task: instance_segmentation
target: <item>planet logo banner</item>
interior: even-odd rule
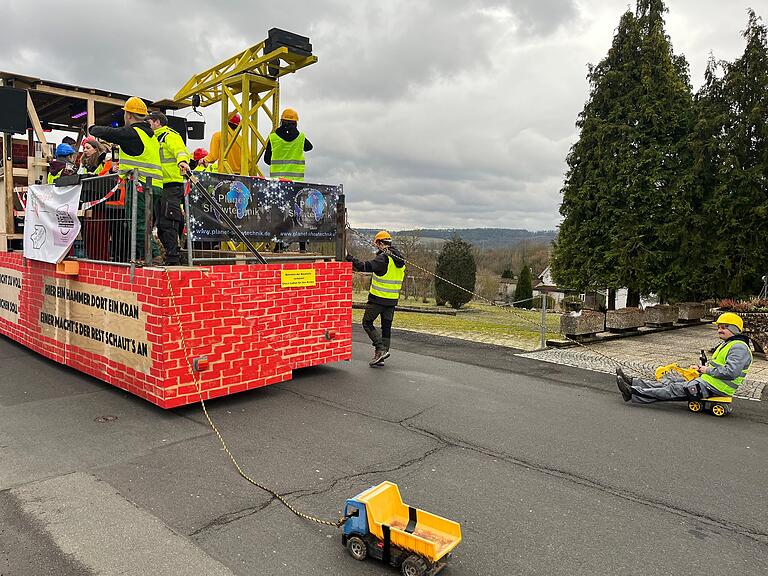
[[[204,172],[198,175],[199,182],[247,238],[258,241],[336,241],[336,204],[342,191],[341,186],[285,181]],[[190,226],[193,240],[229,241],[233,235],[214,209],[193,186],[190,195]]]
[[[28,187],[24,229],[24,257],[51,263],[59,263],[65,258],[80,232],[80,222],[77,215],[81,192],[81,185],[57,187],[53,185],[32,185]]]

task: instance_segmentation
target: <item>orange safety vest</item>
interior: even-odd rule
[[[106,205],[121,207],[125,207],[126,192],[125,179],[119,179],[118,184],[118,192],[117,196],[113,196],[114,199],[105,202]],[[98,174],[98,176],[102,176],[110,174],[112,170],[112,160],[105,160],[102,170]]]

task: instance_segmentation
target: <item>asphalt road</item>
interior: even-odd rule
[[[681,403],[638,408],[624,404],[610,376],[518,358],[509,349],[396,333],[393,354],[384,369],[367,366],[371,350],[362,332],[355,329],[354,361],[301,371],[292,381],[209,403],[209,411],[243,468],[254,478],[284,494],[299,510],[332,521],[340,515],[345,499],[383,480],[396,481],[406,502],[461,522],[464,537],[444,575],[683,575],[764,574],[768,561],[768,507],[765,488],[768,475],[768,408],[765,403],[736,403],[733,415],[723,419],[688,412]],[[197,405],[168,412],[41,358],[5,338],[0,340],[0,575],[89,574],[385,575],[398,573],[372,560],[356,563],[340,545],[340,530],[299,519],[273,498],[238,477]]]

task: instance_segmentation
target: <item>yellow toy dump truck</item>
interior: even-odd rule
[[[353,558],[361,561],[370,556],[380,560],[400,569],[403,576],[432,576],[444,568],[450,553],[461,541],[461,529],[458,523],[403,504],[397,484],[385,481],[368,489],[346,501],[345,514],[348,518],[344,526],[342,541]]]

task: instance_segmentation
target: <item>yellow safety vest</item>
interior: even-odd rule
[[[392,257],[387,254],[388,262],[387,271],[382,277],[373,273],[369,292],[372,295],[387,299],[395,300],[399,299],[399,294],[405,274],[405,264],[401,267],[397,267]]]
[[[139,128],[132,127],[138,134],[144,146],[142,154],[138,156],[131,156],[123,149],[120,150],[119,171],[120,176],[123,177],[132,170],[138,169],[140,182],[146,183],[147,176],[151,178],[153,186],[157,186],[162,187],[163,181],[163,175],[160,158],[160,145],[157,139],[153,136],[151,137]]]
[[[289,142],[284,140],[274,132],[269,135],[269,140],[272,153],[270,167],[270,178],[284,178],[296,181],[303,181],[305,172],[305,158],[304,153],[305,135],[301,132],[295,140]]]
[[[699,376],[708,384],[727,395],[732,396],[738,387],[744,380],[751,365],[751,359],[750,365],[741,372],[741,374],[732,380],[723,380],[706,373]],[[750,355],[750,359],[752,358],[752,353],[747,344],[739,340],[735,340],[730,342],[721,344],[717,347],[710,361],[719,366],[724,366],[726,363],[728,351],[738,342],[747,347]]]
[[[189,162],[190,157],[183,140],[180,134],[167,126],[162,126],[155,131],[155,135],[160,145],[160,159],[163,179],[163,183],[182,183],[184,180],[178,165],[181,162]]]

